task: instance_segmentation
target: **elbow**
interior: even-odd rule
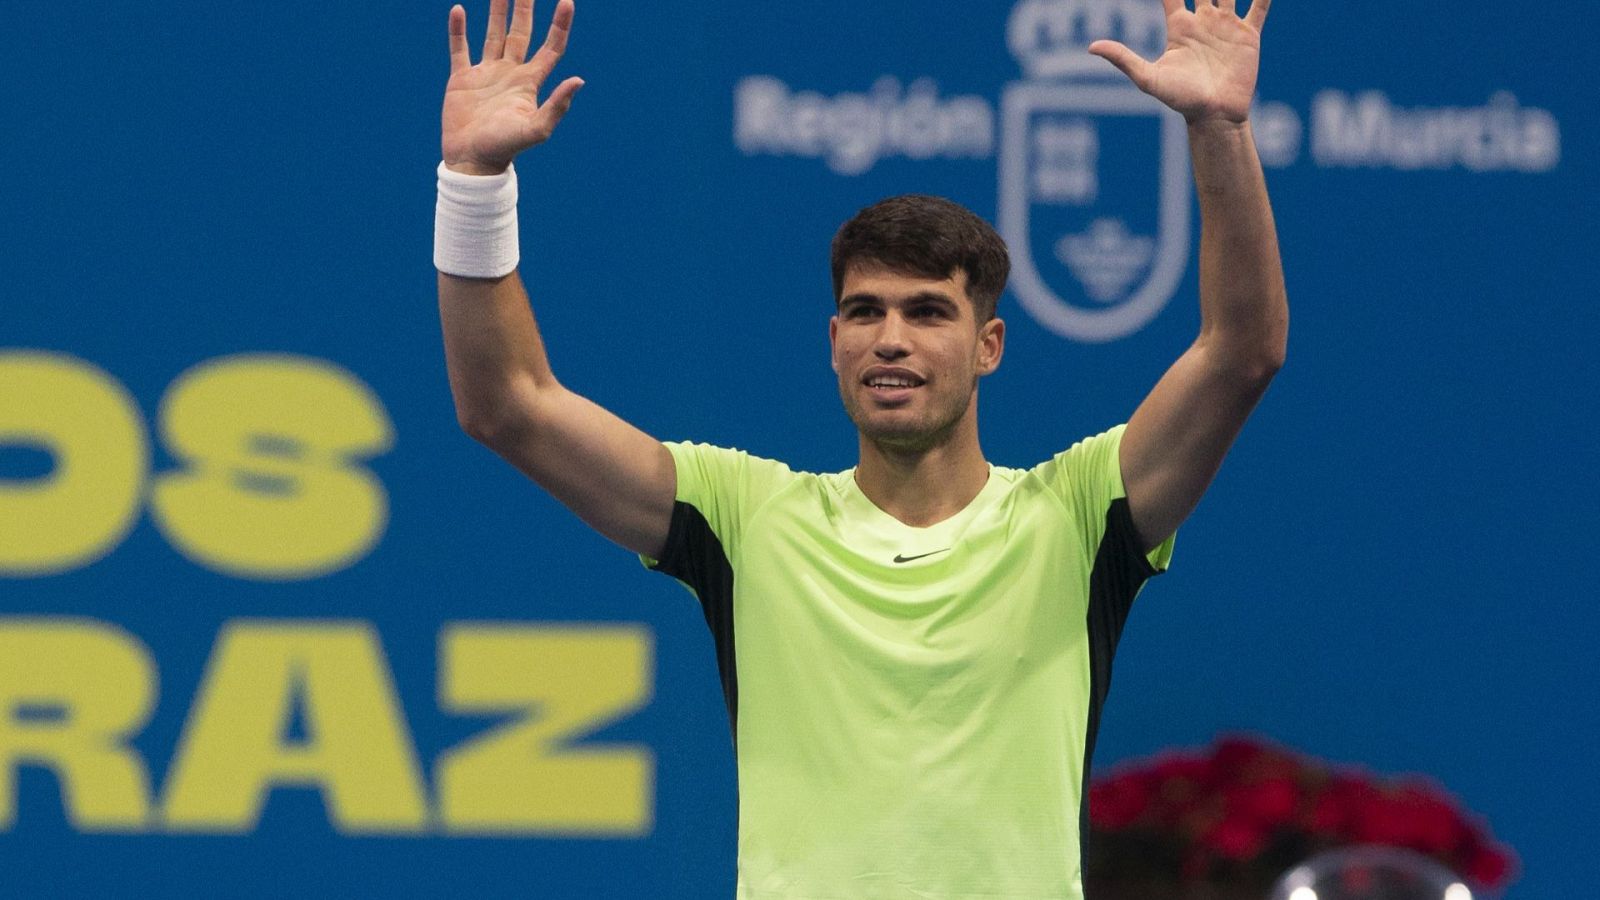
[[[1257,336],[1246,340],[1218,341],[1203,341],[1207,356],[1216,370],[1238,384],[1264,390],[1282,368],[1286,359],[1286,341],[1283,332],[1272,335]]]
[[[1271,381],[1284,366],[1286,359],[1286,340],[1280,339],[1264,349],[1254,364],[1254,375],[1264,384]]]
[[[1244,381],[1259,391],[1264,391],[1284,365],[1286,352],[1285,346],[1281,342],[1275,346],[1264,348],[1239,363],[1236,369]]]
[[[460,428],[475,441],[492,449],[527,432],[531,420],[532,398],[529,392],[513,384],[502,389],[470,398],[458,398],[456,403],[457,421]]]
[[[458,412],[458,422],[462,430],[475,441],[498,453],[501,448],[516,442],[528,433],[528,424],[526,420],[508,412],[477,412],[469,415]]]
[[[1234,350],[1229,354],[1234,361],[1234,369],[1250,382],[1264,389],[1284,366],[1286,360],[1288,327],[1286,317],[1279,317],[1234,342]]]
[[[1241,320],[1234,319],[1203,328],[1199,342],[1215,354],[1214,359],[1242,379],[1264,388],[1285,365],[1289,326],[1287,305],[1280,300],[1273,310]]]
[[[490,445],[496,435],[502,431],[501,427],[496,425],[493,418],[480,411],[473,410],[457,405],[457,420],[460,427],[467,435],[480,444]]]
[[[1286,361],[1288,333],[1288,325],[1286,317],[1275,331],[1269,348],[1270,374],[1274,375],[1283,368]]]

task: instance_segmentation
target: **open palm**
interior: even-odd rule
[[[1136,86],[1184,116],[1191,123],[1212,120],[1242,122],[1247,119],[1259,67],[1260,33],[1271,0],[1253,0],[1246,16],[1236,15],[1235,0],[1195,0],[1195,11],[1187,11],[1184,0],[1162,0],[1166,11],[1167,45],[1162,55],[1154,62],[1146,61],[1120,42],[1099,39],[1090,45],[1088,51],[1109,61],[1128,76]]]
[[[525,61],[532,33],[533,0],[515,0],[509,32],[506,26],[507,0],[492,0],[482,58],[478,65],[471,64],[466,35],[466,15],[461,5],[451,7],[449,24],[451,74],[446,89],[442,114],[442,150],[445,164],[469,174],[487,174],[503,171],[518,153],[549,138],[584,82],[576,77],[565,79],[541,105],[536,94],[565,51],[574,15],[573,0],[559,0],[546,40],[531,60]]]

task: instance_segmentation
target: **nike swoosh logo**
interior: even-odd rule
[[[947,552],[950,548],[933,551],[926,553],[909,557],[898,555],[892,559],[894,563],[905,563],[940,553]]]

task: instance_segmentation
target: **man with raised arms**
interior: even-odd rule
[[[897,196],[864,209],[838,230],[831,252],[836,309],[828,328],[843,406],[858,429],[859,464],[848,472],[814,475],[728,448],[658,441],[563,386],[550,369],[517,268],[515,156],[549,137],[583,83],[568,77],[540,104],[536,95],[564,51],[575,15],[572,0],[559,0],[545,43],[528,61],[533,4],[493,0],[481,62],[471,64],[462,7],[449,11],[450,77],[444,102],[435,257],[450,381],[461,425],[606,536],[690,587],[712,631],[734,740],[739,788],[739,898],[1080,898],[1087,771],[1116,643],[1130,605],[1145,580],[1166,567],[1175,530],[1195,506],[1285,356],[1287,306],[1272,217],[1248,118],[1268,0],[1258,0],[1241,16],[1232,0],[1164,0],[1169,44],[1154,63],[1109,40],[1089,47],[1186,120],[1201,210],[1200,333],[1127,421],[1025,470],[990,464],[980,451],[976,383],[1000,365],[1006,328],[994,311],[1010,267],[1003,242],[984,221],[948,200]]]

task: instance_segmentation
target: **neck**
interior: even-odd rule
[[[986,484],[990,470],[978,442],[975,418],[969,411],[945,439],[929,447],[914,449],[891,445],[860,435],[860,461],[855,472],[855,479],[863,494],[879,508],[906,525],[925,528],[956,515],[973,500]]]

